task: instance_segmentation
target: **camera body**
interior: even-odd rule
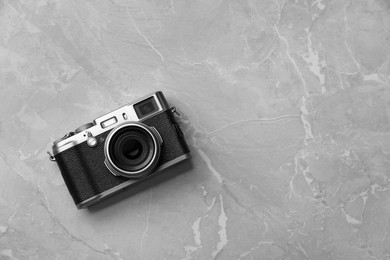
[[[157,91],[113,111],[96,119],[92,122],[81,126],[74,131],[69,133],[62,138],[54,142],[53,148],[53,154],[69,191],[78,209],[87,207],[138,182],[143,181],[156,174],[161,170],[190,158],[190,152],[180,128],[175,119],[175,108],[169,106],[162,92]]]

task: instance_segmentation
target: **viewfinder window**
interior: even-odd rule
[[[115,118],[117,117],[112,117],[108,119],[101,123],[102,128],[105,128],[110,126],[118,122],[119,121]]]
[[[155,97],[151,97],[134,105],[134,108],[139,119],[147,116],[159,110],[156,102],[154,98]]]

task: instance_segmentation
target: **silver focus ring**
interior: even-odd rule
[[[147,175],[152,172],[158,163],[161,152],[162,139],[157,130],[142,123],[136,122],[126,122],[119,125],[110,132],[106,139],[104,148],[105,158],[105,162],[106,167],[110,170],[110,172],[117,176],[121,176],[129,178],[140,178]],[[135,129],[140,129],[146,133],[151,139],[153,144],[151,149],[153,149],[153,153],[151,158],[147,164],[140,169],[134,171],[132,170],[130,171],[123,169],[117,165],[115,163],[110,152],[110,145],[115,145],[115,143],[111,144],[113,137],[121,130],[125,128],[130,128],[132,127]]]

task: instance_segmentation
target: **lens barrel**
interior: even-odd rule
[[[106,140],[104,150],[106,158],[105,164],[111,172],[116,175],[120,175],[129,178],[141,178],[148,174],[154,169],[158,162],[160,156],[162,140],[157,131],[157,130],[144,124],[137,122],[127,122],[118,126],[111,131]]]

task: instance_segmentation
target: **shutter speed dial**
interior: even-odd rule
[[[95,125],[92,123],[87,123],[83,125],[82,125],[75,130],[75,132],[76,134],[88,129],[93,126]]]

